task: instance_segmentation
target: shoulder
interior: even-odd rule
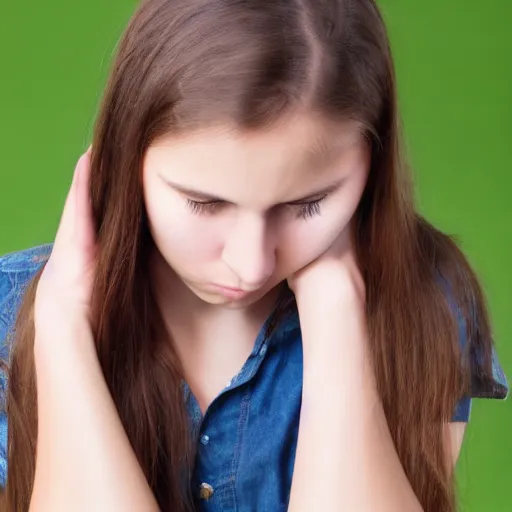
[[[7,374],[12,344],[11,334],[24,293],[26,287],[41,267],[49,259],[53,244],[46,244],[0,255],[0,488],[5,487],[7,472],[7,435],[8,423],[5,405],[7,382]]]
[[[26,249],[5,254],[0,256],[0,359],[5,360],[8,358],[10,350],[9,335],[14,325],[18,309],[26,287],[41,267],[48,259],[52,251],[53,244],[45,244]]]
[[[37,272],[41,265],[48,260],[52,250],[53,244],[48,243],[17,251],[7,253],[7,254],[0,255],[0,273],[25,272]]]
[[[473,398],[507,399],[509,391],[509,385],[498,355],[484,304],[484,298],[480,296],[480,302],[474,298],[474,293],[469,294],[472,298],[465,307],[460,303],[461,299],[453,282],[439,272],[436,279],[442,289],[449,307],[456,320],[462,367],[469,373],[470,388],[466,394],[458,401],[452,421],[465,422],[469,420]],[[467,285],[466,290],[472,290],[471,286]]]

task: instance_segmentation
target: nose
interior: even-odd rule
[[[243,218],[239,218],[227,237],[222,253],[222,259],[229,268],[238,276],[239,282],[238,287],[248,290],[258,289],[264,285],[273,273],[275,265],[275,249],[268,231],[265,219],[257,216],[248,216]]]

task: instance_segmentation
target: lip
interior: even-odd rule
[[[210,287],[219,293],[229,298],[238,299],[242,298],[248,295],[250,292],[242,289],[236,288],[227,287],[220,285],[215,284],[211,284]]]

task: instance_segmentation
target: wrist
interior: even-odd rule
[[[364,293],[350,276],[342,272],[331,272],[325,275],[323,279],[316,282],[303,282],[298,285],[295,290],[295,296],[301,319],[311,319],[311,321],[324,322],[328,316],[329,321],[339,319],[339,315],[351,315],[364,309],[365,300]]]
[[[328,284],[324,286],[322,290],[310,293],[302,293],[297,298],[297,303],[302,334],[305,372],[311,370],[315,373],[320,367],[324,371],[342,366],[349,360],[359,360],[367,350],[367,329],[364,293],[348,278],[338,274],[332,276]]]
[[[97,358],[97,354],[93,336],[90,326],[86,320],[81,317],[75,318],[67,318],[65,322],[55,322],[51,328],[50,325],[35,325],[34,349],[34,360],[36,369],[42,368],[45,369],[55,366],[60,366],[64,368],[71,361],[75,360],[87,361],[89,357]]]

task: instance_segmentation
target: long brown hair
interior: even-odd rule
[[[356,214],[357,228],[356,246],[367,289],[367,313],[371,351],[379,389],[396,449],[413,489],[427,512],[455,512],[454,479],[444,462],[443,425],[451,419],[458,398],[471,392],[471,374],[480,387],[492,386],[492,344],[486,307],[477,279],[453,240],[430,225],[415,210],[412,190],[402,148],[393,63],[384,23],[373,0],[144,0],[137,9],[119,45],[95,129],[92,161],[91,192],[99,246],[99,261],[93,297],[95,335],[99,359],[126,432],[161,509],[179,512],[193,509],[187,483],[194,457],[180,386],[182,375],[179,359],[167,335],[148,277],[148,256],[152,247],[142,192],[141,172],[145,150],[160,137],[225,123],[247,131],[266,127],[302,105],[331,121],[353,119],[362,123],[373,148],[368,184]],[[39,272],[28,288],[18,315],[9,382],[9,472],[7,488],[8,511],[28,510],[34,475],[37,429],[35,376],[32,349],[34,336],[33,303]],[[468,341],[461,352],[459,343],[459,327],[463,324]]]

